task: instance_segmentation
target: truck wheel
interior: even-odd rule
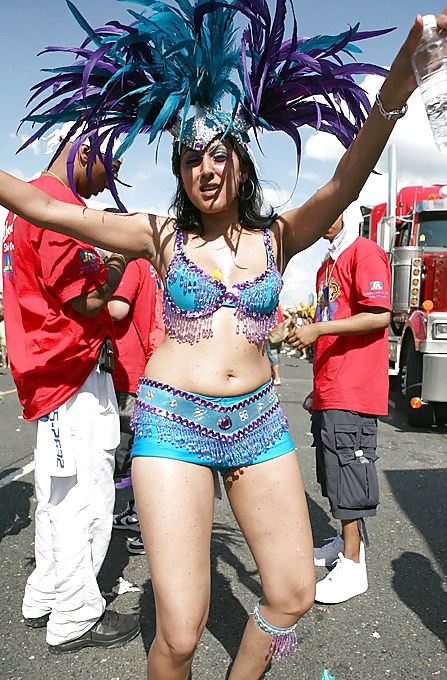
[[[447,403],[434,403],[433,406],[435,422],[436,426],[442,427],[447,425]]]
[[[433,408],[431,404],[423,405],[418,409],[412,408],[410,401],[414,397],[420,397],[422,390],[421,386],[423,369],[422,366],[422,355],[416,351],[414,342],[410,342],[406,358],[405,383],[406,392],[405,395],[405,410],[407,418],[409,424],[416,427],[430,427],[433,423]]]

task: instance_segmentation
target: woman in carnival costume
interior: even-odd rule
[[[134,20],[129,27],[114,21],[94,31],[68,0],[69,7],[89,37],[80,48],[51,48],[77,54],[77,61],[36,86],[35,96],[43,98],[27,118],[40,126],[28,143],[45,134],[54,124],[74,120],[67,138],[74,138],[67,167],[85,139],[90,143],[89,165],[102,161],[108,172],[110,188],[123,212],[112,171],[112,148],[117,137],[125,136],[116,160],[140,133],[148,133],[150,143],[166,129],[174,135],[172,166],[178,183],[173,207],[175,218],[143,214],[118,215],[61,203],[1,171],[0,202],[30,222],[123,254],[123,258],[149,258],[164,281],[166,338],[153,355],[142,378],[133,419],[135,430],[132,475],[140,522],[155,594],[157,631],[147,659],[150,680],[186,680],[208,613],[210,594],[210,540],[213,517],[213,471],[221,472],[231,507],[258,566],[263,593],[248,620],[238,653],[227,675],[231,680],[259,679],[270,659],[285,656],[296,647],[295,625],[314,602],[313,544],[302,480],[287,423],[271,381],[265,342],[276,320],[282,273],[292,256],[314,243],[358,195],[378,160],[396,120],[406,113],[406,101],[415,88],[410,58],[422,35],[422,19],[418,16],[378,94],[371,113],[365,92],[354,81],[353,75],[384,72],[368,64],[342,62],[340,55],[359,52],[354,42],[384,32],[360,33],[357,26],[337,36],[298,37],[292,2],[277,0],[273,17],[264,0],[195,3],[138,1],[149,11],[131,13]],[[304,124],[333,133],[347,148],[331,180],[299,208],[278,215],[263,212],[260,188],[249,150],[249,128],[258,142],[261,130],[286,132],[294,139],[300,161],[299,127]],[[291,13],[292,38],[284,40],[285,10]],[[447,30],[447,8],[438,17],[438,28]],[[244,30],[237,42],[234,17]],[[228,111],[223,110],[224,99],[232,99]]]

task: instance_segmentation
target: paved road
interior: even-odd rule
[[[382,500],[378,517],[368,523],[371,546],[368,555],[370,587],[367,593],[344,604],[333,606],[315,606],[299,624],[300,652],[274,666],[267,676],[268,680],[320,680],[323,667],[339,680],[412,680],[447,679],[447,603],[446,584],[447,562],[447,430],[416,430],[406,426],[401,415],[393,410],[380,422],[380,476]],[[10,680],[145,680],[145,655],[154,631],[153,598],[144,556],[130,556],[125,549],[126,535],[114,535],[100,578],[101,587],[108,593],[120,575],[139,586],[141,591],[118,596],[111,606],[126,612],[141,611],[143,634],[122,649],[105,651],[92,649],[58,658],[45,651],[44,631],[25,628],[20,612],[22,589],[33,564],[33,523],[32,426],[20,419],[20,410],[9,373],[0,374],[0,554],[2,605],[0,609],[0,679]],[[194,663],[194,680],[222,680],[248,615],[261,590],[254,564],[234,523],[226,500],[216,503],[215,523],[212,542],[212,567],[213,589],[209,621]],[[315,481],[308,418],[300,404],[311,385],[311,365],[293,358],[284,358],[282,368],[283,383],[279,391],[299,449],[316,543],[335,532],[333,523]],[[116,500],[119,510],[126,504],[124,491]],[[322,578],[327,570],[318,567],[316,576]]]

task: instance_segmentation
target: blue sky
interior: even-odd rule
[[[0,70],[0,82],[3,104],[0,110],[1,134],[1,168],[27,180],[43,169],[48,161],[43,142],[16,156],[21,140],[16,134],[17,126],[24,114],[30,88],[43,77],[39,69],[57,65],[56,57],[49,55],[35,56],[48,45],[79,45],[83,35],[63,0],[18,0],[2,1],[0,13],[0,42],[2,46],[3,64]],[[320,33],[336,34],[359,21],[363,30],[397,26],[393,33],[366,41],[362,46],[364,59],[385,66],[389,65],[418,13],[437,13],[443,7],[424,0],[377,0],[373,2],[358,0],[313,0],[309,2],[294,0],[300,35],[309,36]],[[330,177],[343,150],[340,145],[327,134],[303,130],[304,150],[299,181],[292,196],[295,183],[295,155],[293,143],[281,133],[265,134],[262,140],[264,155],[257,154],[267,197],[281,210],[299,205]],[[121,177],[133,187],[122,191],[122,199],[129,210],[166,213],[174,188],[169,166],[170,140],[166,137],[159,150],[159,160],[155,163],[155,148],[149,147],[143,138],[127,153]],[[392,138],[398,149],[398,181],[400,186],[421,182],[447,182],[447,157],[436,152],[419,96],[415,94],[410,101],[410,112],[398,124]],[[326,250],[325,242],[321,241],[293,259],[286,273],[282,301],[287,305],[300,300],[306,301],[314,286],[315,273]],[[98,26],[112,19],[128,19],[127,8],[138,9],[138,5],[114,0],[75,0],[75,4],[91,25]],[[361,198],[363,203],[378,203],[386,199],[387,171],[386,151],[378,167],[382,174],[371,178]],[[369,77],[364,86],[373,97],[380,86],[381,78]],[[111,197],[104,192],[98,207],[113,204]],[[29,135],[31,128],[25,125],[19,135]]]

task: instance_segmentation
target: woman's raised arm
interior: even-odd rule
[[[306,202],[299,208],[284,213],[278,220],[281,228],[286,262],[297,253],[308,247],[320,238],[343,211],[356,199],[378,160],[395,125],[395,121],[389,120],[381,114],[376,103],[356,138],[344,154],[338,164],[333,177]],[[388,112],[401,109],[416,87],[416,83],[411,64],[411,56],[419,43],[422,35],[422,17],[418,15],[408,36],[394,60],[388,76],[383,83],[380,92],[380,96],[383,107]],[[438,28],[443,30],[447,30],[447,7],[437,17]]]
[[[158,270],[160,266],[159,262],[161,235],[164,230],[172,231],[172,221],[167,218],[141,213],[132,213],[124,215],[111,212],[106,212],[63,202],[52,198],[32,185],[10,175],[0,170],[0,203],[9,210],[37,226],[64,234],[110,251],[119,252],[131,257],[142,257],[151,261]]]

